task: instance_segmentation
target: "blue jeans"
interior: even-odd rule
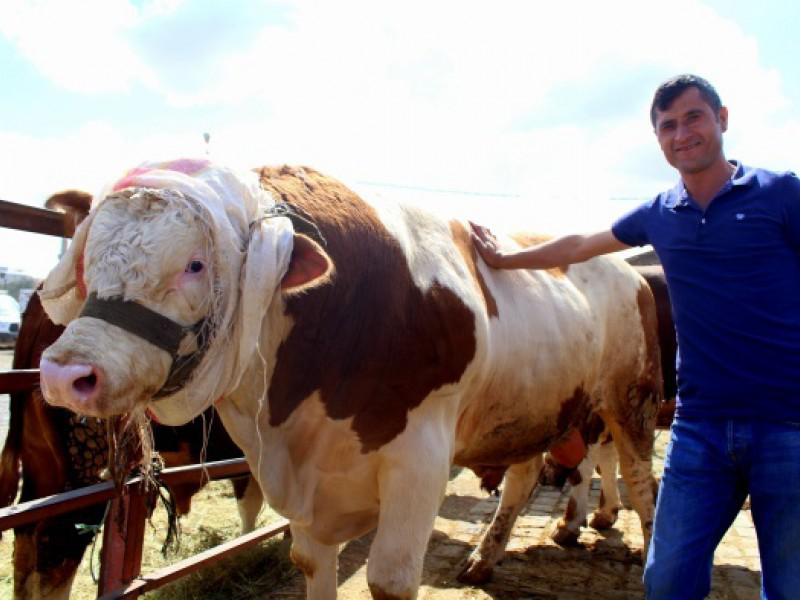
[[[800,424],[733,420],[722,421],[676,419],[673,424],[657,502],[654,530],[644,575],[647,598],[651,600],[703,598],[709,593],[714,550],[733,521],[749,492],[752,515],[758,539],[762,570],[762,598],[770,600],[800,599]]]

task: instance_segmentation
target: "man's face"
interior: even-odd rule
[[[727,109],[723,106],[717,114],[701,96],[698,87],[689,87],[664,111],[656,110],[655,132],[666,160],[683,175],[700,173],[719,160],[724,160],[722,152],[722,134],[727,128]]]

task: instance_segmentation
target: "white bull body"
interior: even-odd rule
[[[82,264],[87,294],[132,300],[189,327],[216,310],[215,329],[200,367],[181,391],[145,405],[162,421],[177,422],[190,418],[222,396],[216,406],[230,434],[244,452],[271,506],[291,520],[294,537],[292,557],[306,574],[309,598],[335,598],[338,545],[377,527],[368,562],[368,582],[375,598],[414,598],[421,579],[423,556],[453,463],[474,467],[509,467],[504,494],[492,527],[461,575],[468,581],[484,580],[502,554],[508,534],[540,471],[542,452],[576,428],[592,443],[605,425],[613,436],[623,474],[648,540],[653,511],[653,482],[650,459],[660,377],[653,299],[645,283],[623,262],[607,257],[556,271],[493,272],[475,257],[464,222],[439,218],[414,207],[386,203],[372,205],[335,181],[308,169],[262,169],[256,208],[244,210],[244,222],[254,222],[271,198],[290,201],[317,226],[328,243],[324,249],[286,227],[285,219],[267,219],[247,228],[232,220],[237,250],[219,233],[208,243],[202,198],[157,198],[146,189],[102,203],[60,268],[62,276]],[[152,396],[165,382],[171,361],[167,352],[125,330],[91,317],[74,319],[60,340],[47,351],[41,377],[47,401],[105,417],[146,407],[138,398]],[[65,321],[74,318],[82,299],[77,292],[61,310]],[[191,338],[182,340],[180,354],[191,352],[197,344]],[[533,241],[519,236],[508,244]],[[125,262],[141,256],[133,269]]]

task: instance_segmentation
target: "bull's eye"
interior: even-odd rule
[[[203,262],[199,260],[192,260],[187,266],[185,270],[186,273],[192,273],[196,274],[202,272],[205,266]]]

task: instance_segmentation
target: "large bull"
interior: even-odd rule
[[[47,401],[99,417],[148,410],[159,420],[177,424],[193,417],[221,397],[217,408],[229,432],[243,450],[271,506],[291,520],[293,558],[306,575],[309,598],[334,598],[338,545],[377,527],[368,562],[368,583],[375,598],[414,598],[421,578],[423,557],[452,463],[474,467],[509,466],[501,502],[489,532],[468,563],[464,578],[482,580],[500,557],[512,523],[536,482],[544,450],[598,416],[614,438],[624,479],[648,542],[654,508],[651,451],[661,381],[653,297],[644,281],[622,261],[607,257],[552,271],[494,272],[476,259],[465,222],[437,217],[417,207],[366,199],[331,178],[303,168],[260,169],[256,175],[234,172],[198,160],[143,165],[118,182],[78,231],[69,252],[45,282],[46,308],[55,320],[70,323],[64,335],[43,355],[41,380]],[[535,238],[517,235],[504,243],[529,245]]]

